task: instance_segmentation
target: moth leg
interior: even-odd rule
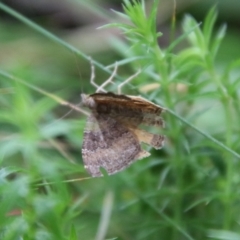
[[[131,76],[123,82],[122,83],[118,85],[117,90],[118,88],[118,94],[121,94],[121,88],[126,84],[132,80],[140,74],[141,70],[139,69],[135,74]]]
[[[93,62],[91,58],[88,59],[90,59],[91,69],[91,74],[90,83],[96,88],[96,92],[102,92],[106,93],[107,91],[103,88],[106,86],[110,83],[112,83],[112,80],[116,74],[118,66],[116,61],[115,65],[114,70],[109,78],[101,85],[100,86],[94,81],[95,77],[95,68]]]
[[[104,89],[109,83],[113,83],[112,80],[116,74],[118,66],[116,61],[115,65],[114,70],[109,78],[102,84],[100,86],[96,84],[94,80],[95,76],[95,70],[93,64],[91,66],[92,72],[91,77],[91,81],[90,81],[93,86],[96,87],[96,93],[100,92],[104,93],[108,92]]]
[[[100,86],[99,87],[96,91],[97,92],[105,92],[107,91],[103,88],[106,87],[109,83],[113,83],[112,81],[115,76],[117,72],[118,65],[116,61],[114,69],[110,77]]]

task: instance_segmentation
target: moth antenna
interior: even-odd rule
[[[124,85],[128,83],[135,78],[141,73],[141,69],[139,69],[135,74],[131,76],[123,82],[122,83],[118,85],[117,90],[118,88],[117,92],[118,90],[118,94],[121,94],[121,89]]]
[[[116,61],[114,69],[111,75],[103,84],[98,87],[96,92],[106,92],[104,93],[108,92],[103,88],[106,87],[108,84],[113,83],[112,81],[117,72],[118,64]]]

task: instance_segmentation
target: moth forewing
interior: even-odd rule
[[[143,124],[147,126],[154,126],[163,127],[163,121],[159,116],[164,109],[161,107],[139,96],[132,96],[110,93],[95,93],[93,94],[89,95],[81,94],[83,104],[90,109],[91,114],[87,121],[83,142],[82,153],[84,164],[90,174],[95,177],[98,176],[102,176],[100,169],[102,166],[109,174],[113,174],[122,170],[136,160],[141,159],[150,155],[151,154],[141,148],[141,142],[145,143],[159,150],[164,145],[164,135],[153,134],[139,128],[139,125]]]

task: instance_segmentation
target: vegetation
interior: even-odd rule
[[[240,144],[239,103],[240,63],[239,59],[221,63],[217,60],[221,42],[227,33],[225,24],[216,31],[214,27],[217,17],[217,10],[213,7],[207,14],[201,25],[192,16],[186,15],[182,21],[182,35],[175,37],[176,22],[172,23],[171,43],[163,48],[158,41],[163,35],[157,31],[156,19],[161,2],[154,0],[150,12],[146,14],[144,2],[124,0],[124,13],[114,12],[129,23],[111,23],[104,27],[113,27],[121,29],[128,41],[114,40],[116,50],[121,54],[122,59],[118,63],[125,76],[135,73],[138,69],[142,69],[141,74],[124,88],[124,93],[138,94],[166,108],[164,115],[166,126],[164,130],[167,140],[163,150],[151,150],[152,155],[148,158],[137,162],[124,171],[112,176],[100,178],[89,178],[81,162],[81,147],[83,131],[86,117],[79,113],[72,113],[65,118],[61,118],[68,109],[59,104],[66,104],[63,98],[73,100],[81,92],[75,77],[71,72],[73,68],[69,62],[63,60],[63,51],[69,50],[77,55],[82,62],[81,69],[82,86],[89,93],[94,90],[89,81],[90,73],[84,70],[89,62],[87,54],[78,50],[44,29],[0,3],[0,8],[40,34],[31,36],[39,43],[32,53],[32,45],[28,45],[28,59],[17,45],[8,45],[10,34],[2,35],[1,44],[9,47],[7,52],[0,50],[5,62],[1,57],[0,84],[0,159],[1,163],[0,178],[1,203],[0,208],[0,239],[57,239],[170,239],[174,240],[187,239],[240,239],[239,223],[240,179],[240,156],[237,152]],[[94,65],[102,71],[99,82],[111,71],[96,59]],[[118,83],[125,79],[120,73],[116,78],[116,85],[110,86],[109,90],[115,91]],[[56,66],[49,70],[52,54],[60,61]],[[43,36],[53,40],[54,46],[50,45],[45,39],[42,47]],[[12,58],[14,51],[18,51],[19,59]],[[41,67],[36,67],[34,61],[41,61]],[[25,27],[19,35],[23,39]],[[41,59],[34,59],[36,53]],[[66,63],[66,70],[61,70]],[[4,32],[4,26],[0,26]]]

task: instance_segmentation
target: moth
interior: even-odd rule
[[[106,93],[95,93],[90,95],[82,94],[81,95],[83,105],[90,109],[90,114],[87,120],[84,135],[82,149],[82,156],[85,167],[90,174],[94,177],[102,176],[100,169],[101,167],[105,169],[109,175],[114,174],[124,169],[136,160],[144,158],[150,155],[150,153],[142,149],[141,143],[145,143],[157,149],[163,148],[164,140],[164,136],[160,134],[154,134],[146,131],[140,128],[140,125],[163,127],[164,123],[160,115],[164,109],[161,107],[141,97],[118,94],[108,92]]]

